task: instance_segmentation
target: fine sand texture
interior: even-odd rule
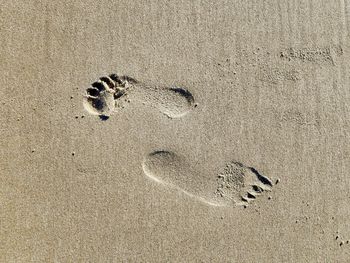
[[[2,0],[0,4],[0,97],[0,262],[208,262],[261,263],[302,262],[350,263],[350,0],[216,0],[130,1],[122,0],[34,1]]]

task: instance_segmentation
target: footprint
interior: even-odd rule
[[[120,76],[113,74],[108,76],[102,77],[91,85],[86,91],[83,102],[84,107],[90,114],[97,115],[103,118],[108,117],[114,113],[120,108],[124,107],[126,103],[131,102],[141,103],[156,108],[164,114],[171,118],[176,118],[181,117],[188,113],[195,106],[194,99],[191,93],[185,89],[180,87],[163,87],[145,84],[127,76]]]
[[[246,166],[239,162],[233,161],[227,164],[225,168],[215,176],[208,176],[194,169],[192,165],[182,156],[169,151],[155,151],[146,156],[142,164],[144,173],[151,179],[158,183],[178,190],[190,196],[208,204],[216,206],[224,206],[241,205],[246,206],[260,195],[267,191],[271,191],[272,187],[272,182],[266,177],[262,175],[254,168]]]

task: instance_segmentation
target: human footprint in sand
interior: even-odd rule
[[[146,156],[142,164],[144,173],[151,179],[158,183],[178,190],[205,203],[215,206],[230,206],[241,205],[246,206],[264,192],[271,191],[273,185],[270,179],[258,172],[255,168],[246,166],[239,162],[235,161],[229,162],[224,169],[213,175],[207,174],[203,174],[199,167],[195,167],[183,156],[170,151],[155,151]]]
[[[157,109],[170,118],[178,118],[184,116],[195,106],[194,99],[191,93],[185,89],[180,87],[172,87],[151,85],[140,82],[128,76],[119,76],[116,74],[110,74],[112,75],[102,77],[97,81],[91,84],[91,86],[87,88],[83,103],[86,110],[91,114],[107,118],[117,111],[119,107],[124,107],[125,102],[133,102],[145,104]]]

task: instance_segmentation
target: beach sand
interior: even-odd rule
[[[143,1],[46,1],[3,0],[0,7],[0,93],[0,262],[298,262],[350,262],[350,153],[349,149],[350,79],[350,2],[345,0],[291,0]],[[107,76],[118,75],[109,87]]]

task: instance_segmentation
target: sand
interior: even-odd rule
[[[147,1],[26,1],[2,0],[0,6],[1,109],[0,122],[0,262],[299,262],[350,262],[350,154],[349,150],[350,52],[350,2],[322,0],[294,1],[287,0]]]

